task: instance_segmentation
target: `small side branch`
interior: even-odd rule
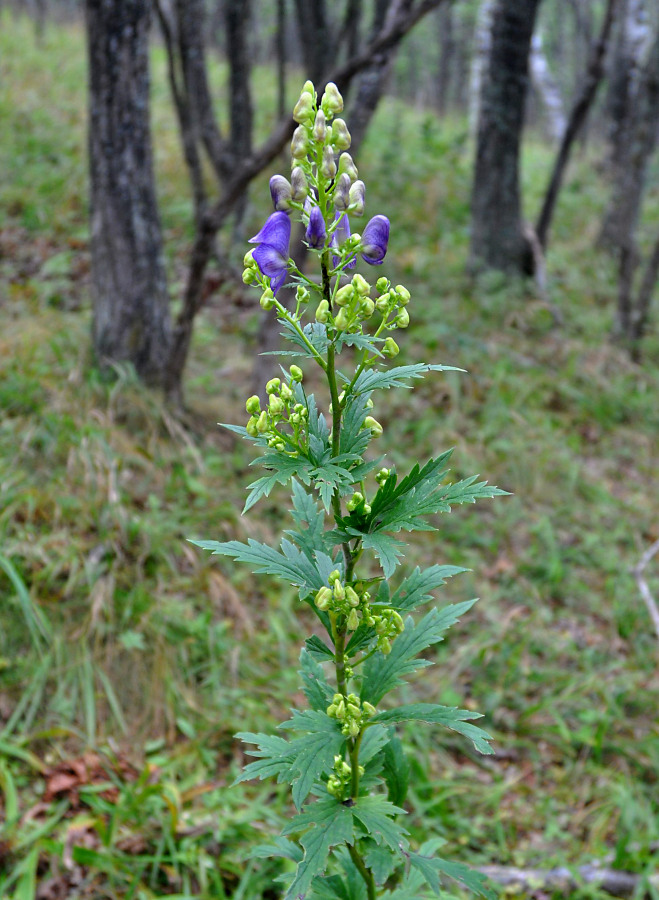
[[[646,568],[650,562],[659,551],[659,540],[657,540],[646,550],[633,570],[632,570],[640,592],[646,605],[659,639],[659,609],[655,600],[650,590],[644,573]]]

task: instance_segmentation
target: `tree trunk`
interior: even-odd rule
[[[85,0],[89,62],[89,146],[91,194],[91,234],[93,321],[92,328],[94,349],[101,363],[132,362],[140,376],[150,384],[162,385],[170,343],[169,302],[152,163],[149,112],[148,35],[150,12],[149,0]]]
[[[229,81],[230,141],[231,152],[236,160],[247,157],[252,151],[252,126],[253,116],[250,83],[251,65],[247,40],[247,36],[249,29],[251,0],[226,0],[225,9],[226,21],[227,52],[230,74]],[[233,239],[236,243],[243,239],[243,223],[247,207],[248,195],[247,190],[236,207]]]
[[[334,47],[329,25],[325,0],[296,0],[297,22],[305,71],[305,76],[316,84],[328,70],[330,62],[334,57]]]
[[[478,9],[474,32],[469,81],[468,113],[469,121],[469,136],[477,138],[478,122],[482,97],[483,75],[487,70],[491,49],[491,41],[495,0],[483,0]]]
[[[494,10],[490,52],[486,77],[483,83],[479,118],[475,172],[472,194],[472,226],[469,267],[472,272],[487,268],[522,274],[531,274],[533,268],[529,242],[524,238],[521,214],[519,179],[519,158],[524,116],[524,109],[529,80],[529,53],[536,16],[540,0],[497,0]]]
[[[437,78],[437,96],[436,103],[439,116],[445,116],[449,108],[449,98],[453,69],[453,64],[455,53],[455,44],[453,24],[453,11],[451,6],[443,6],[438,13],[437,20],[439,32],[439,62]]]
[[[561,139],[565,130],[566,120],[560,91],[549,66],[547,58],[544,52],[541,32],[537,31],[533,37],[531,47],[530,64],[533,83],[542,101],[546,114],[549,134],[552,139],[557,142]]]

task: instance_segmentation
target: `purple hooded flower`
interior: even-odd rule
[[[292,186],[284,176],[278,174],[271,176],[269,184],[270,192],[275,210],[279,210],[284,211],[290,209],[290,202],[292,198]]]
[[[263,275],[271,279],[271,288],[275,296],[286,279],[291,229],[291,222],[286,212],[278,211],[270,215],[260,232],[250,239],[249,243],[255,243],[259,245],[253,253],[253,257]]]
[[[383,215],[375,215],[367,224],[362,234],[361,249],[361,254],[364,261],[372,265],[380,265],[386,255],[390,230],[390,223],[388,218]]]
[[[306,239],[310,247],[316,249],[323,247],[326,237],[326,228],[324,219],[320,207],[314,205],[310,212],[309,222],[305,234]]]
[[[351,236],[349,221],[347,214],[336,212],[334,220],[338,222],[331,241],[330,246],[336,249],[340,248]],[[353,257],[344,267],[350,269],[355,267],[357,260]],[[340,260],[339,256],[333,254],[333,264],[336,268]]]

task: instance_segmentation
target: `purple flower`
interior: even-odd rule
[[[390,223],[388,218],[383,215],[375,215],[367,224],[362,234],[361,246],[360,248],[362,257],[364,261],[372,265],[380,265],[386,255],[390,230]]]
[[[338,223],[331,239],[330,246],[336,249],[340,248],[351,236],[349,221],[347,214],[335,212],[335,219]],[[350,269],[355,267],[357,260],[353,257],[344,267]],[[336,268],[340,260],[339,256],[333,254],[333,264]]]
[[[272,176],[269,183],[270,191],[275,210],[279,210],[283,211],[289,209],[292,196],[292,186],[284,176],[276,174]]]
[[[286,212],[278,211],[270,215],[260,232],[250,239],[249,243],[255,243],[259,245],[253,253],[253,257],[263,275],[271,279],[271,289],[275,295],[286,279],[291,229],[291,222]]]
[[[326,228],[324,219],[320,207],[314,206],[311,210],[309,221],[305,234],[306,239],[310,247],[316,249],[323,247],[326,237]]]

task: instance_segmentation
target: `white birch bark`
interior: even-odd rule
[[[542,34],[538,30],[534,35],[532,41],[530,59],[530,65],[532,81],[542,101],[545,111],[548,130],[552,139],[557,142],[562,138],[566,125],[566,118],[563,106],[563,101],[557,84],[549,67],[547,59],[543,49]]]
[[[491,44],[492,19],[495,0],[482,0],[478,10],[475,28],[472,61],[470,75],[468,108],[469,112],[469,134],[471,139],[475,140],[477,134],[482,88],[483,77],[488,67]]]

